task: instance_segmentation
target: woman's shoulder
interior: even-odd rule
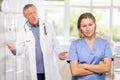
[[[74,40],[70,43],[74,44],[77,44],[83,42],[83,39],[75,39],[77,40]]]
[[[108,43],[108,40],[105,39],[101,37],[97,38],[96,37],[97,42],[104,43]]]

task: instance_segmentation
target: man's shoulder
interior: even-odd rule
[[[48,26],[52,25],[47,21],[39,18],[39,24],[42,24],[47,26],[50,25]]]

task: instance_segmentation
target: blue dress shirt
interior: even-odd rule
[[[36,63],[37,69],[37,73],[44,73],[44,68],[43,55],[40,44],[40,35],[39,37],[40,33],[39,30],[40,26],[39,25],[35,26],[34,26],[30,24],[27,24],[30,26],[34,36],[35,40],[35,44],[36,56]]]

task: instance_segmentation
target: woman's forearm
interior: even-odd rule
[[[92,71],[96,73],[102,73],[109,72],[111,67],[111,59],[109,58],[108,58],[104,59],[104,61],[102,63],[93,65],[94,64],[82,64],[84,65],[84,69],[86,69]]]
[[[83,76],[91,74],[93,74],[93,71],[88,70],[83,68],[84,67],[76,62],[72,61],[70,63],[70,67],[72,76]]]

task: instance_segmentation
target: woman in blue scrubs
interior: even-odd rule
[[[94,16],[90,13],[84,13],[79,17],[77,26],[80,38],[76,40],[72,41],[69,51],[68,56],[67,62],[71,63],[70,64],[70,67],[72,76],[72,80],[105,80],[106,74],[106,73],[110,71],[111,67],[111,64],[113,56],[112,53],[109,42],[108,41],[103,39],[99,37],[96,37],[96,21]]]

